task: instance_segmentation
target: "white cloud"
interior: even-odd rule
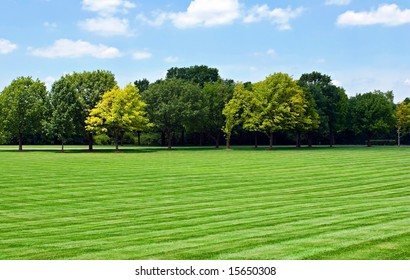
[[[86,56],[90,56],[101,59],[115,58],[121,56],[121,54],[119,50],[113,47],[109,47],[101,44],[97,45],[94,45],[88,42],[80,40],[74,41],[66,39],[62,39],[55,41],[51,47],[35,49],[31,48],[28,49],[30,54],[34,56],[42,57],[47,58],[77,58]]]
[[[183,29],[201,26],[210,27],[214,26],[230,24],[240,17],[240,5],[238,0],[192,0],[186,11],[182,12],[172,12],[168,13],[162,12],[158,13],[154,13],[154,19],[149,19],[145,16],[141,14],[137,16],[138,19],[148,24],[155,26],[160,26],[166,21],[171,21],[175,27]]]
[[[384,4],[380,5],[375,11],[374,9],[368,12],[362,12],[348,11],[342,14],[338,17],[337,24],[341,26],[345,26],[352,25],[350,26],[363,25],[371,25],[380,24],[390,26],[396,26],[410,23],[410,9],[401,10],[398,5],[394,4]]]
[[[175,26],[179,28],[186,28],[198,26],[213,26],[229,24],[235,20],[240,17],[240,5],[238,0],[193,0],[188,7],[186,12],[173,13],[169,15],[170,18]]]
[[[90,18],[80,22],[79,25],[81,28],[87,31],[96,33],[103,36],[113,36],[117,35],[130,36],[134,35],[129,26],[128,20],[124,19],[120,19],[115,17],[99,17],[97,18]]]
[[[179,58],[174,56],[170,56],[168,57],[167,57],[163,60],[167,63],[175,63],[179,61]]]
[[[300,7],[293,9],[289,7],[285,9],[279,8],[270,9],[268,5],[264,4],[265,5],[257,5],[252,8],[248,13],[248,14],[244,19],[244,23],[250,23],[259,22],[263,20],[268,20],[275,24],[279,30],[288,30],[292,29],[290,24],[290,20],[296,18],[301,15],[304,10],[302,7]]]
[[[143,60],[148,59],[152,57],[152,53],[151,53],[147,51],[137,51],[133,53],[133,59],[136,60]]]
[[[121,0],[83,0],[82,3],[83,9],[98,13],[104,16],[111,15],[119,12],[126,13],[127,13],[129,9],[136,7],[137,6],[133,3],[129,1]]]
[[[405,80],[404,83],[406,86],[410,86],[410,78],[409,78]]]
[[[351,0],[326,0],[325,3],[325,5],[336,5],[340,6],[347,5],[351,3]]]
[[[0,54],[7,54],[13,52],[16,48],[17,50],[17,45],[13,43],[8,40],[4,39],[0,39]]]

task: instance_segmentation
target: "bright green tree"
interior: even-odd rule
[[[376,91],[363,94],[358,94],[354,97],[351,97],[349,101],[350,117],[353,131],[359,134],[365,134],[367,141],[367,146],[371,147],[371,141],[375,134],[383,132],[389,132],[392,127],[394,127],[394,112],[393,93],[390,91],[387,92]]]
[[[55,82],[53,83],[49,98],[50,102],[49,107],[49,121],[46,125],[49,135],[57,137],[61,144],[61,151],[64,152],[64,145],[70,138],[81,133],[82,129],[81,123],[82,125],[83,102],[77,90],[75,89],[73,84],[69,75],[65,75]]]
[[[252,127],[267,134],[269,138],[269,146],[272,150],[274,133],[278,131],[283,131],[294,130],[296,126],[300,121],[300,117],[305,113],[305,99],[303,90],[289,75],[281,73],[276,73],[269,76],[264,80],[253,85],[253,93],[251,110],[245,118],[245,123],[244,127]]]
[[[397,106],[396,113],[395,113],[397,129],[398,139],[398,146],[402,145],[401,144],[400,139],[401,139],[401,135],[404,134],[409,131],[410,127],[410,100],[406,100],[401,103]]]
[[[145,130],[150,125],[145,110],[146,104],[141,99],[137,88],[133,85],[129,84],[123,89],[121,89],[117,86],[103,95],[101,100],[97,104],[91,111],[85,122],[87,131],[91,131],[97,133],[107,133],[113,136],[114,138],[116,149],[118,152],[119,144],[119,138],[122,133],[127,132],[132,132]]]
[[[317,111],[315,101],[312,95],[308,90],[304,89],[304,108],[303,112],[298,115],[298,120],[295,126],[296,142],[296,146],[299,147],[301,146],[301,133],[307,133],[308,143],[309,147],[313,146],[312,145],[312,141],[311,137],[312,131],[317,130],[320,124],[320,117]]]
[[[224,133],[226,141],[226,149],[231,149],[231,138],[233,129],[238,125],[243,122],[243,111],[244,105],[248,96],[249,96],[249,92],[247,91],[242,83],[238,83],[234,89],[233,97],[226,103],[222,111],[222,113],[225,118],[225,122],[222,128],[223,133]]]
[[[30,77],[19,77],[11,82],[9,86],[5,87],[0,96],[0,130],[2,133],[4,139],[17,138],[19,146],[19,151],[23,151],[23,145],[24,137],[28,135],[40,132],[42,127],[42,122],[44,121],[47,95],[46,85],[38,80],[34,80]]]

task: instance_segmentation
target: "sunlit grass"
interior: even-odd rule
[[[22,153],[0,149],[0,259],[410,259],[410,148],[322,148],[310,149],[278,148],[272,151],[240,148],[231,151],[208,149],[178,149],[171,151],[153,148],[127,149],[117,154],[107,149],[89,153],[82,149],[61,153],[56,150],[32,150]]]

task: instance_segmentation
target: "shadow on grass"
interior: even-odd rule
[[[217,148],[214,146],[175,146],[170,150],[165,147],[146,147],[124,146],[117,150],[113,147],[96,147],[91,151],[86,147],[79,147],[71,146],[65,148],[64,152],[61,152],[60,146],[31,146],[23,147],[23,151],[18,151],[18,147],[4,146],[0,146],[0,153],[10,152],[21,153],[27,153],[44,152],[49,153],[72,154],[141,154],[146,153],[169,152],[179,151],[186,152],[198,152],[221,151],[231,152],[240,151],[247,151],[270,152],[274,153],[276,151],[308,151],[321,150],[362,149],[381,148],[379,147],[368,147],[360,145],[355,146],[351,145],[340,145],[332,147],[326,146],[325,145],[321,146],[316,145],[311,147],[305,146],[298,148],[297,147],[288,145],[289,146],[275,146],[271,149],[267,146],[259,146],[256,148],[253,146],[233,146],[227,151],[224,146]],[[383,146],[382,148],[393,148],[391,147]]]

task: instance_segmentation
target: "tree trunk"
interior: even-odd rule
[[[220,133],[218,130],[215,138],[215,148],[218,149],[220,145],[219,141],[220,143]]]
[[[400,140],[401,136],[401,129],[400,126],[397,130],[398,140],[397,139],[398,147],[402,146],[401,145],[401,138]]]
[[[137,131],[137,137],[138,141],[137,139],[137,145],[140,146],[141,144],[141,131]]]
[[[185,145],[185,131],[186,130],[182,129],[181,136],[180,144],[183,146]]]
[[[371,136],[369,133],[367,136],[367,147],[371,147]]]
[[[173,137],[172,133],[173,135],[172,131],[168,131],[166,134],[168,143],[168,150],[171,150],[172,148],[172,135]]]
[[[22,152],[23,150],[23,137],[22,133],[19,133],[18,139],[19,145],[19,151]]]
[[[273,148],[273,143],[274,133],[272,132],[270,133],[269,142],[269,150],[272,150]]]
[[[92,132],[89,132],[88,135],[89,151],[93,151],[93,136]]]
[[[199,145],[202,146],[204,145],[204,133],[200,132],[199,135],[200,139],[198,140],[200,141]]]
[[[115,143],[115,148],[117,153],[119,150],[119,141],[118,136],[119,138],[118,134],[119,134],[116,130],[114,133]]]
[[[312,146],[312,133],[311,132],[307,132],[308,147],[311,148]]]
[[[258,147],[258,134],[255,130],[254,135],[254,148],[257,149]]]
[[[330,147],[333,147],[335,144],[335,140],[334,133],[333,129],[330,129],[329,132],[329,141]]]
[[[61,152],[64,153],[64,138],[61,138]]]
[[[301,133],[300,131],[296,131],[295,136],[296,148],[301,148]]]
[[[229,150],[231,149],[230,140],[230,135],[227,135],[226,138],[226,148],[224,149]]]

